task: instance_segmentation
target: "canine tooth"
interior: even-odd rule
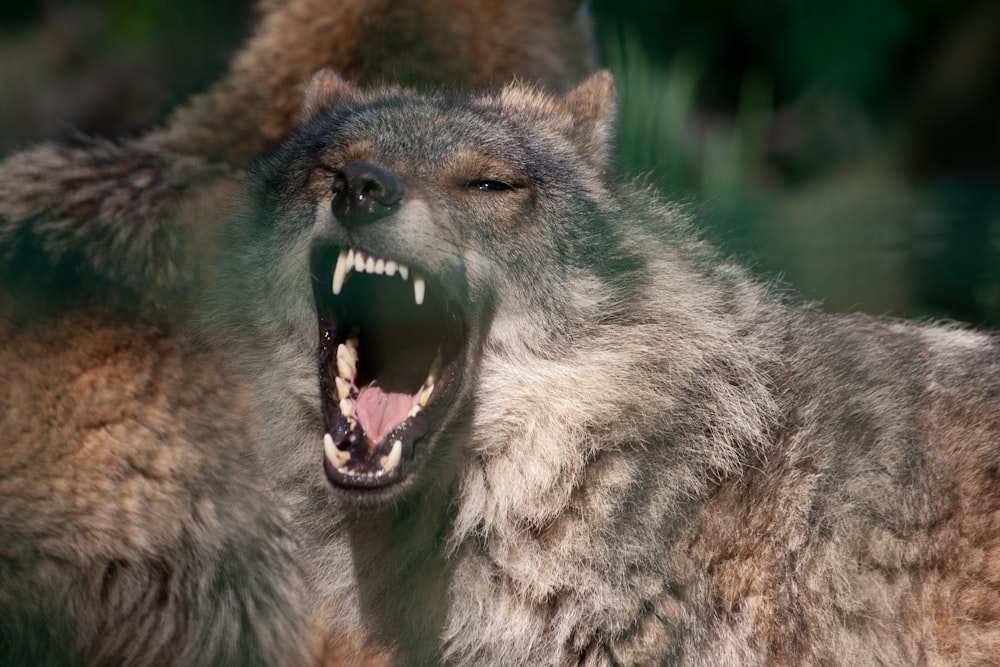
[[[443,362],[440,348],[439,348],[433,361],[429,369],[425,380],[424,385],[428,387],[433,387],[439,379]]]
[[[395,440],[389,454],[381,458],[380,463],[384,471],[389,472],[395,469],[399,464],[401,460],[401,453],[402,445],[401,440]]]
[[[342,249],[339,254],[333,275],[332,288],[333,295],[339,295],[343,286],[349,268],[348,264],[349,262],[348,258],[349,252]]]
[[[415,273],[414,275],[413,284],[415,301],[418,306],[423,304],[426,286],[425,281],[422,275]]]
[[[338,375],[335,379],[336,390],[338,399],[345,399],[349,397],[351,389],[351,385],[350,381]]]
[[[419,405],[421,408],[426,406],[434,389],[434,385],[429,385],[422,390],[418,400]]]
[[[400,275],[403,280],[407,280],[409,276],[409,270],[407,266],[399,264],[398,268]]]
[[[356,251],[354,258],[354,267],[356,271],[361,272],[365,272],[365,257],[360,251]]]
[[[412,418],[419,414],[422,410],[422,406],[418,404],[414,404],[410,409],[407,415],[407,418]]]
[[[354,335],[346,339],[345,344],[354,354],[355,358],[357,357],[357,351],[359,347],[359,339]]]
[[[385,261],[385,274],[389,276],[394,276],[397,271],[399,267],[397,263],[391,260]]]
[[[350,380],[355,376],[355,367],[357,360],[356,353],[341,342],[337,349],[337,361],[338,375],[343,378]]]
[[[378,275],[384,274],[385,270],[386,261],[382,259],[378,259],[375,263],[374,268],[374,272]]]
[[[341,413],[346,417],[352,416],[354,409],[354,402],[348,398],[344,398],[340,400],[339,405]]]
[[[339,450],[334,444],[332,437],[328,432],[324,437],[324,448],[326,458],[338,469],[343,467],[350,458],[350,452]]]
[[[375,267],[376,263],[374,257],[368,257],[365,265],[365,269],[367,273],[375,273]]]

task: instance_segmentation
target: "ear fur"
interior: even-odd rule
[[[328,67],[316,72],[310,79],[305,88],[303,99],[299,114],[299,122],[303,123],[313,118],[321,112],[347,103],[355,97],[357,91],[355,87]]]
[[[583,148],[594,166],[602,167],[608,164],[612,154],[617,95],[614,77],[608,70],[601,70],[592,75],[577,87],[563,97],[561,103],[565,110],[569,112],[573,119],[572,135],[577,144]]]

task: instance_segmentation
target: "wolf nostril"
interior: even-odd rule
[[[331,207],[333,215],[344,225],[362,224],[373,221],[390,213],[393,208],[402,198],[402,190],[399,183],[391,173],[374,164],[363,162],[352,162],[345,165],[335,172],[332,185],[333,197]]]

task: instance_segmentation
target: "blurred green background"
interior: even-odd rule
[[[624,169],[644,176],[697,212],[706,235],[763,276],[777,276],[829,310],[857,310],[894,316],[946,318],[1000,326],[1000,3],[996,0],[590,0],[604,60],[617,74],[621,96],[620,153]],[[22,0],[0,4],[0,154],[42,139],[71,137],[76,131],[109,136],[131,135],[162,119],[170,108],[220,75],[227,57],[252,24],[249,0]]]

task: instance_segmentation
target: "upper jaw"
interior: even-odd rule
[[[326,428],[324,436],[324,468],[327,478],[337,488],[367,495],[397,487],[410,476],[444,421],[461,380],[466,346],[466,329],[459,304],[447,294],[454,291],[408,263],[354,246],[328,246],[314,250],[311,269],[319,326],[319,374],[322,412]]]
[[[352,272],[365,273],[390,277],[397,275],[405,282],[409,280],[410,276],[409,267],[394,260],[385,260],[352,248],[341,248],[334,268],[331,291],[334,296],[339,296],[346,280]],[[422,274],[415,272],[412,280],[415,305],[423,305],[426,288],[426,281]]]

